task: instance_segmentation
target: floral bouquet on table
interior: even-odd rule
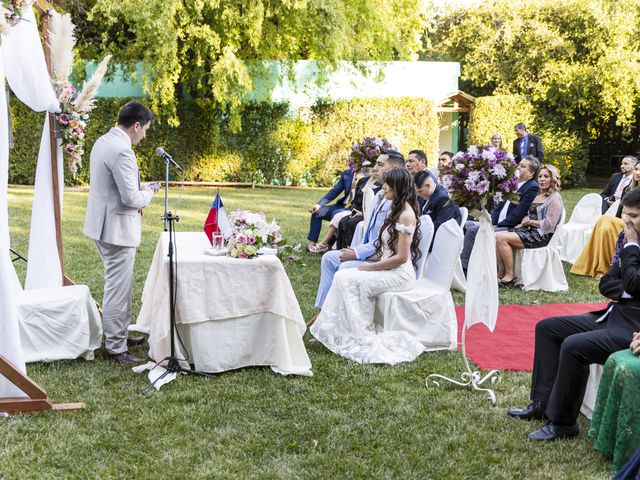
[[[4,34],[8,33],[10,27],[17,25],[23,18],[24,11],[32,6],[34,2],[33,0],[0,0],[0,34]]]
[[[353,173],[358,171],[364,166],[372,166],[379,155],[390,149],[395,149],[387,139],[379,137],[366,137],[361,141],[353,144],[349,157],[348,164]]]
[[[274,220],[267,222],[264,213],[256,213],[238,210],[233,212],[229,218],[232,228],[231,236],[228,244],[230,257],[247,259],[256,257],[262,249],[272,249],[284,263],[298,259],[296,254],[300,249],[300,244],[292,246],[287,244],[281,233],[281,228]]]
[[[102,61],[89,81],[85,83],[79,93],[69,80],[73,65],[73,50],[76,40],[74,36],[75,25],[71,22],[70,14],[61,15],[54,11],[50,21],[50,30],[49,43],[51,47],[52,63],[52,83],[54,90],[61,105],[61,112],[57,116],[57,124],[60,130],[63,141],[63,151],[70,169],[75,178],[78,166],[81,166],[81,159],[84,152],[85,129],[89,120],[89,114],[95,107],[95,98],[99,87],[107,68],[111,55],[107,55]]]
[[[518,200],[517,190],[518,184],[515,176],[516,164],[512,155],[502,150],[497,151],[487,146],[482,147],[470,146],[467,152],[458,152],[448,165],[444,167],[442,177],[442,184],[449,192],[451,197],[455,202],[472,210],[480,210],[486,208],[491,199],[495,205],[504,200]]]

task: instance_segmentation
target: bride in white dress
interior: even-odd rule
[[[418,261],[420,254],[418,247],[420,239],[417,210],[415,186],[411,174],[405,169],[393,168],[384,173],[384,197],[392,201],[389,214],[381,228],[378,238],[376,254],[357,268],[339,270],[336,274],[321,311],[310,330],[313,336],[335,353],[359,363],[377,363],[394,364],[413,360],[425,349],[419,341],[405,332],[397,331],[383,331],[382,326],[374,324],[375,297],[383,292],[409,290],[415,282],[414,264]]]

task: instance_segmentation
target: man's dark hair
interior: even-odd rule
[[[417,158],[426,163],[427,159],[425,152],[421,150],[415,149],[416,150],[412,150],[407,154],[410,155],[414,154]]]
[[[436,186],[438,185],[438,181],[430,171],[426,170],[421,170],[414,174],[414,183],[417,188],[422,188],[429,177],[431,178]]]
[[[439,155],[446,155],[450,157],[448,158],[453,158],[454,154],[452,152],[448,151],[444,151]]]
[[[532,178],[536,179],[539,173],[541,166],[539,159],[532,155],[528,155],[523,158],[523,160],[529,161],[529,170],[530,170],[532,174]]]
[[[395,166],[404,167],[405,165],[405,160],[403,156],[399,151],[391,149],[387,149],[382,153],[388,156],[388,161],[391,165]]]
[[[621,201],[622,207],[640,208],[640,188],[635,188],[624,195]]]
[[[527,128],[525,124],[520,122],[521,123],[517,123],[514,127],[516,129],[527,131]]]
[[[125,104],[120,110],[118,117],[118,125],[127,128],[131,127],[137,122],[139,122],[141,126],[151,123],[155,120],[153,113],[145,106],[141,103],[134,101],[132,101]]]

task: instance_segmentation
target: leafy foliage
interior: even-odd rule
[[[259,0],[248,2],[241,0],[94,0],[88,15],[87,39],[79,31],[79,42],[88,54],[106,52],[114,53],[114,62],[125,66],[130,75],[135,76],[136,64],[141,60],[144,70],[142,81],[143,89],[150,97],[152,109],[175,126],[179,123],[176,100],[187,97],[205,100],[210,108],[231,112],[230,125],[237,131],[241,122],[240,107],[247,92],[251,90],[254,78],[264,69],[261,59],[293,61],[301,59],[315,59],[325,68],[335,68],[340,60],[354,61],[412,59],[420,46],[420,33],[422,29],[422,3],[418,0],[289,0],[285,1]],[[97,27],[101,33],[97,50],[92,43]]]
[[[177,115],[181,121],[178,127],[157,123],[149,132],[146,139],[135,147],[143,180],[164,178],[164,164],[155,154],[155,148],[160,145],[185,167],[187,181],[237,181],[264,184],[327,185],[332,183],[338,173],[344,169],[353,142],[371,134],[384,136],[406,153],[409,149],[422,147],[425,151],[436,151],[438,135],[437,120],[431,102],[413,99],[391,99],[362,100],[318,104],[309,124],[288,117],[288,105],[284,103],[249,103],[242,106],[243,130],[234,134],[229,127],[230,117],[219,110],[215,116],[196,100],[184,100],[178,104]],[[43,116],[30,110],[14,98],[11,104],[15,141],[15,146],[10,155],[10,182],[32,185],[35,178],[35,166],[41,129],[33,127],[42,124]],[[89,152],[97,138],[114,125],[118,110],[127,99],[101,99],[92,115],[86,131],[86,148]],[[88,183],[88,155],[75,180],[68,175],[67,184]]]
[[[614,0],[539,0],[507,3],[494,0],[488,0],[469,7],[449,10],[433,24],[425,56],[433,58],[462,61],[462,79],[473,92],[484,94],[517,94],[526,96],[533,104],[538,115],[552,121],[553,127],[566,131],[579,131],[593,139],[598,137],[602,123],[614,118],[617,127],[628,130],[634,126],[640,101],[640,52],[637,33],[640,26],[640,0],[621,2]]]

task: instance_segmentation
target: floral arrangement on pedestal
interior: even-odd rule
[[[275,250],[279,258],[285,263],[299,258],[295,255],[300,249],[300,243],[293,246],[287,244],[281,233],[281,228],[274,219],[268,223],[264,214],[238,210],[233,212],[229,218],[232,228],[231,236],[228,241],[229,256],[236,258],[248,259],[257,257],[262,248]]]
[[[458,152],[452,159],[450,163],[443,168],[442,177],[442,184],[449,192],[452,199],[460,205],[476,210],[485,209],[491,199],[494,205],[504,200],[518,200],[517,194],[518,182],[515,176],[517,166],[513,156],[503,150],[496,150],[488,146],[480,147],[470,146],[466,152]]]
[[[27,8],[31,8],[34,0],[0,0],[0,34],[7,34],[10,28],[18,24],[23,18],[23,13]]]
[[[90,118],[89,114],[95,107],[95,98],[99,87],[107,68],[111,55],[107,55],[100,64],[89,81],[85,83],[80,93],[69,80],[73,66],[73,50],[76,41],[74,35],[74,25],[69,14],[61,15],[54,12],[50,21],[50,30],[49,43],[51,47],[52,61],[52,83],[54,90],[61,105],[61,111],[57,116],[57,124],[60,130],[63,143],[62,148],[71,172],[75,176],[84,152],[85,130]]]
[[[375,137],[365,137],[362,141],[356,142],[353,145],[349,157],[348,164],[353,173],[358,171],[364,166],[372,166],[375,162],[378,156],[388,150],[395,149],[386,138],[379,137]]]

